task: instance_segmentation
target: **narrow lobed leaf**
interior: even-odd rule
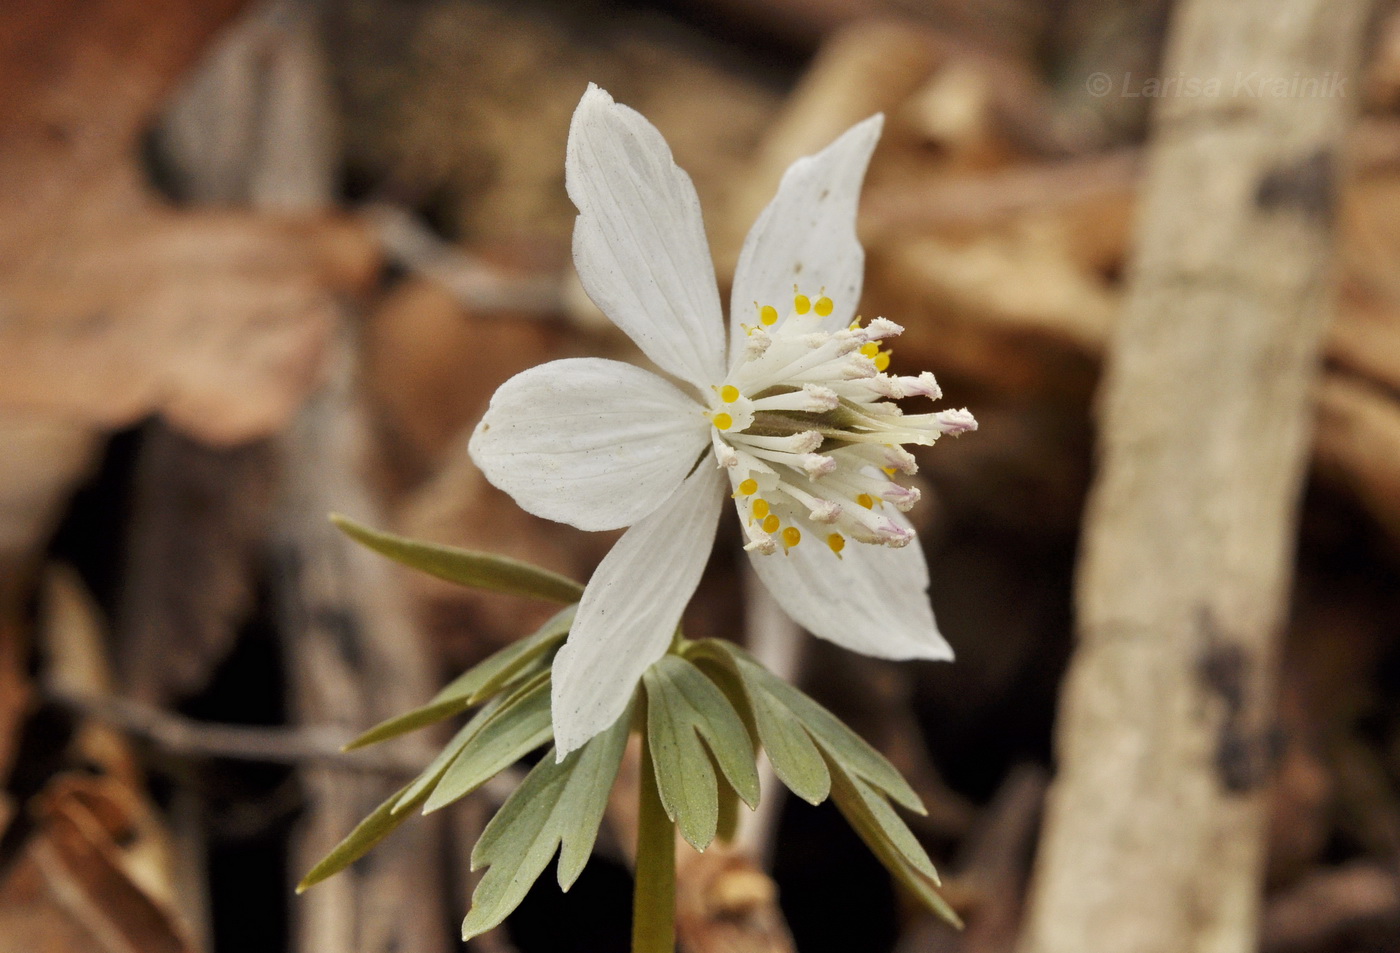
[[[384,839],[409,817],[408,813],[395,813],[396,805],[409,789],[405,787],[390,797],[357,825],[352,831],[309,871],[297,886],[297,892],[301,893],[349,867]],[[427,796],[425,791],[416,798],[419,803]]]
[[[487,825],[471,854],[472,869],[489,868],[474,891],[471,908],[462,925],[462,937],[466,941],[499,925],[517,907],[558,849],[558,882],[565,891],[573,884],[589,859],[632,724],[632,707],[611,727],[557,763],[551,749],[540,761]]]
[[[885,841],[892,847],[916,870],[936,885],[941,885],[941,881],[932,862],[922,846],[882,793],[877,791],[862,779],[846,772],[837,765],[835,783],[841,788],[840,795],[848,799],[856,798],[864,815],[874,824]]]
[[[801,724],[811,739],[824,753],[910,811],[925,815],[926,810],[918,796],[889,761],[828,710],[801,691],[775,676],[745,651],[732,643],[719,640],[705,640],[703,651],[723,653],[731,659],[749,691],[750,698],[763,697],[786,710],[788,717]],[[804,751],[796,754],[804,764],[810,753]]]
[[[833,780],[832,798],[846,820],[891,874],[933,912],[955,927],[962,928],[963,924],[959,916],[935,888],[938,882],[934,867],[922,848],[882,795],[834,762],[830,763]]]
[[[443,774],[423,808],[425,814],[435,811],[465,796],[505,768],[549,741],[552,735],[549,674],[546,670],[519,688],[501,704],[459,752]]]
[[[647,738],[662,804],[685,838],[696,850],[704,850],[716,836],[719,817],[718,788],[711,755],[735,792],[752,808],[758,804],[759,792],[752,740],[742,720],[722,691],[692,663],[676,655],[666,655],[647,670],[643,678],[647,699]]]
[[[345,746],[350,750],[381,742],[451,718],[497,693],[504,691],[535,676],[549,664],[550,654],[566,637],[578,606],[572,605],[560,611],[532,635],[503,648],[458,677],[442,689],[427,705],[389,719],[370,729]]]
[[[647,718],[646,741],[653,764],[661,801],[668,817],[675,821],[683,837],[698,850],[703,850],[715,836],[718,826],[718,782],[712,762],[696,735],[693,726],[688,724],[669,695],[659,683],[664,681],[649,670],[643,677],[647,695]]]
[[[751,724],[751,729],[767,754],[777,776],[792,792],[813,805],[825,802],[830,790],[830,778],[825,759],[801,722],[760,683],[742,679],[733,656],[721,649],[713,649],[705,642],[696,642],[696,663],[733,701],[737,693],[743,699],[735,705]]]
[[[393,560],[442,579],[462,585],[565,603],[578,602],[584,587],[571,579],[536,566],[506,557],[420,541],[372,529],[339,514],[332,514],[330,520],[351,538]]]
[[[394,809],[395,813],[408,810],[410,806],[421,804],[457,756],[493,716],[503,699],[496,699],[475,714],[443,748],[424,771],[407,788]]]

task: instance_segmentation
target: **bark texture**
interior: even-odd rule
[[[1340,147],[1354,108],[1357,58],[1368,7],[1366,0],[1186,0],[1177,11],[1162,77],[1220,84],[1195,96],[1182,88],[1156,101],[1155,130],[1127,301],[1109,355],[1101,399],[1100,468],[1088,507],[1077,585],[1079,642],[1063,692],[1057,731],[1059,773],[1052,788],[1026,928],[1023,953],[1243,953],[1256,947],[1267,785],[1279,743],[1272,719],[1272,683],[1288,591],[1299,493],[1307,452],[1319,351],[1331,304],[1334,201]]]

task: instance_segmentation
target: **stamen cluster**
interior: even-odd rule
[[[769,554],[798,545],[807,533],[815,534],[839,557],[848,540],[902,548],[914,538],[913,530],[883,512],[886,504],[905,513],[919,500],[919,490],[895,479],[916,473],[918,464],[904,445],[931,445],[943,434],[974,430],[977,422],[965,409],[909,415],[894,401],[915,396],[938,400],[942,393],[930,372],[907,378],[885,374],[892,353],[881,345],[904,328],[882,317],[863,326],[859,317],[848,327],[833,332],[822,329],[835,304],[823,294],[814,301],[795,290],[790,312],[783,318],[772,304],[755,305],[757,323],[745,327],[744,351],[722,383],[714,387],[709,414],[715,458],[728,472],[749,550]]]

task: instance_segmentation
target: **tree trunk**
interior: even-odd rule
[[[1087,514],[1078,581],[1079,642],[1063,692],[1057,735],[1059,771],[1051,792],[1022,949],[1026,953],[1241,953],[1256,948],[1267,785],[1278,742],[1272,726],[1272,684],[1285,609],[1320,343],[1330,310],[1335,188],[1342,140],[1359,93],[1355,74],[1367,0],[1185,0],[1176,12],[1162,79],[1179,85],[1161,89],[1128,299],[1112,346],[1102,393],[1100,467]]]

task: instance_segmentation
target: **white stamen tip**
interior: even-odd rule
[[[772,537],[765,534],[756,537],[743,547],[747,551],[755,551],[764,555],[772,555],[778,550],[778,544]]]
[[[802,456],[800,465],[809,478],[814,480],[833,472],[838,468],[838,462],[832,457],[814,453],[809,453]]]
[[[967,408],[937,412],[935,417],[942,432],[954,435],[976,430],[978,426],[977,422]]]
[[[751,361],[760,358],[772,344],[772,338],[764,329],[756,327],[749,332],[745,339],[745,359]]]
[[[915,532],[887,519],[882,519],[877,533],[884,544],[894,548],[901,548],[909,544],[915,537]]]
[[[809,412],[820,413],[834,410],[839,404],[839,398],[835,391],[828,387],[815,384],[805,384],[803,390],[808,400],[805,409]]]
[[[866,378],[874,378],[879,372],[874,360],[862,354],[856,353],[849,355],[844,363],[837,369],[841,380],[854,380]]]
[[[941,399],[943,393],[932,372],[924,371],[916,379],[916,393],[921,396],[926,396],[933,400]]]
[[[912,453],[897,445],[892,445],[884,448],[887,465],[892,467],[907,475],[911,475],[917,472],[918,468],[917,462]]]
[[[873,320],[862,330],[868,341],[875,341],[900,335],[904,331],[904,327],[884,317],[878,317]]]
[[[908,512],[921,498],[921,493],[917,488],[907,487],[897,484],[891,483],[884,493],[882,498],[893,504],[900,512]]]
[[[845,329],[833,333],[830,338],[835,341],[838,356],[843,356],[856,350],[866,343],[864,331],[853,331]]]

